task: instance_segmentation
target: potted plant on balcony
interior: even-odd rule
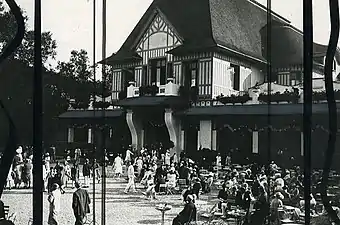
[[[270,96],[270,101],[273,102],[278,102],[276,103],[283,102],[287,102],[294,103],[298,102],[299,95],[297,94],[299,93],[291,92],[287,92],[283,93],[277,92]],[[258,99],[263,102],[269,102],[269,96],[270,95],[261,93]]]
[[[93,102],[93,107],[96,108],[108,108],[111,104],[108,102],[103,101],[99,101],[97,102]]]
[[[186,99],[189,99],[190,93],[189,89],[185,88],[184,86],[180,86],[178,90],[178,95]]]
[[[336,100],[340,100],[340,91],[339,90],[335,90],[337,91],[334,91],[335,99]]]
[[[174,77],[170,76],[167,78],[167,83],[171,82],[174,83]]]
[[[118,95],[118,99],[121,100],[125,99],[127,96],[127,91],[125,90],[121,90],[123,91],[120,91]]]
[[[197,102],[198,98],[198,95],[199,91],[197,86],[192,86],[190,89],[190,100],[193,102]]]
[[[79,102],[81,101],[77,102],[77,101],[73,103],[72,102],[72,107],[75,109],[87,109],[89,107],[89,103],[87,102]]]
[[[322,92],[313,92],[312,96],[313,100],[314,101],[318,102],[324,100],[328,99],[327,98],[326,93],[325,91],[320,91]]]
[[[239,95],[233,95],[233,94],[230,96],[226,96],[220,95],[222,96],[217,96],[217,100],[221,102],[223,104],[229,104],[227,103],[232,104],[239,103],[243,104],[251,99],[249,96],[249,94]]]
[[[144,86],[141,86],[139,89],[140,96],[153,96],[157,95],[157,94],[159,90],[159,88],[155,85],[148,85]]]

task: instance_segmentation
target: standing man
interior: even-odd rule
[[[136,192],[135,187],[134,178],[135,180],[134,169],[134,168],[130,161],[127,161],[128,170],[127,175],[128,173],[128,183],[125,189],[124,193],[127,194],[130,188],[132,188],[132,191],[135,192]]]
[[[56,160],[56,147],[52,145],[50,148],[50,153],[52,157],[52,162],[55,162]]]
[[[73,194],[72,206],[74,214],[76,221],[75,220],[75,225],[82,225],[84,224],[83,220],[87,213],[90,213],[90,209],[89,204],[91,203],[89,195],[87,191],[86,190],[81,188],[79,183],[77,182],[75,182],[75,186],[77,189]]]
[[[89,163],[89,159],[86,159],[84,164],[83,166],[83,170],[84,184],[85,182],[84,186],[86,187],[89,187],[89,181],[91,169],[91,167]],[[92,175],[95,176],[95,174]]]
[[[49,211],[48,224],[51,225],[58,225],[58,215],[60,211],[60,204],[61,192],[58,184],[53,182],[51,192],[49,193],[48,200],[50,206]]]

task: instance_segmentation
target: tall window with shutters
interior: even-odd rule
[[[229,65],[233,68],[233,73],[231,75],[231,84],[233,89],[239,91],[240,89],[240,66],[238,65],[233,64]]]
[[[156,59],[150,60],[150,65],[151,80],[151,84],[155,83],[158,86],[167,84],[166,83],[166,59],[164,58],[160,59]]]
[[[185,74],[185,86],[187,87],[191,87],[198,86],[198,62],[196,61],[189,61],[191,62],[187,62],[184,64]]]
[[[122,87],[121,90],[125,90],[129,85],[130,80],[131,81],[134,81],[135,80],[134,73],[134,68],[127,68],[123,70],[123,77],[122,75],[123,82],[121,83]]]

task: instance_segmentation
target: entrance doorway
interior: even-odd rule
[[[167,127],[165,123],[164,116],[164,111],[155,109],[156,110],[152,110],[152,113],[148,111],[146,111],[142,114],[143,116],[142,121],[143,119],[144,140],[144,145],[150,146],[162,144],[162,146],[166,145],[170,142],[170,138]]]

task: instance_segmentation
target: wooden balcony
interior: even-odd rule
[[[167,83],[168,84],[163,85],[155,86],[157,85],[152,86],[148,86],[138,87],[135,86],[135,82],[131,82],[129,83],[129,87],[127,89],[127,93],[126,97],[129,98],[144,96],[149,96],[147,95],[154,96],[179,96],[179,85],[173,83],[173,78],[168,78]]]

